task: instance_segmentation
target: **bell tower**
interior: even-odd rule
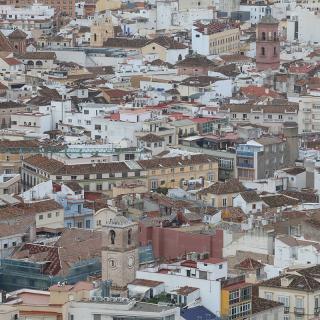
[[[271,12],[271,8],[267,6],[266,10],[266,14],[260,21],[257,26],[256,43],[256,65],[257,71],[262,71],[270,69],[275,70],[279,69],[280,65],[280,44],[278,32],[278,27],[279,23],[276,19],[272,17]]]
[[[135,279],[135,274],[138,269],[139,264],[138,243],[138,224],[129,220],[125,217],[121,215],[116,215],[108,221],[103,228],[102,241],[102,280],[112,280],[112,286],[111,291],[114,293],[123,293],[126,289],[127,284],[131,282]]]

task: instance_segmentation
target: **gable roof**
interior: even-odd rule
[[[27,38],[27,34],[21,30],[17,28],[13,32],[9,34],[8,38],[11,39],[23,39]]]
[[[149,41],[148,41],[147,45],[150,44],[155,43],[167,49],[185,49],[188,47],[182,43],[179,42],[170,37],[164,36],[160,36],[154,39]]]
[[[208,187],[203,189],[198,192],[198,194],[214,194],[218,195],[225,194],[231,194],[235,193],[244,192],[246,189],[238,179],[231,179],[224,182],[217,181]]]
[[[267,287],[283,288],[285,290],[290,290],[290,289],[294,290],[310,292],[316,291],[320,290],[320,283],[318,280],[320,277],[320,265],[316,265],[316,266],[308,268],[303,269],[295,270],[295,273],[290,273],[273,278],[272,278],[261,283],[260,286]],[[281,285],[282,279],[286,279],[286,285]]]
[[[241,196],[247,203],[258,202],[262,201],[260,197],[259,196],[256,191],[244,191],[246,192],[241,192],[240,194]]]
[[[243,270],[254,270],[262,268],[265,265],[254,259],[249,257],[240,262],[236,267]]]
[[[190,54],[192,55],[187,55],[184,60],[180,61],[175,65],[178,67],[214,67],[217,65],[211,60],[210,60],[205,56],[198,54]]]

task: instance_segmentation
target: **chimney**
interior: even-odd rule
[[[282,277],[281,280],[281,287],[288,287],[291,281],[288,281],[290,280],[286,277]]]

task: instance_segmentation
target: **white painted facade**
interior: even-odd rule
[[[116,301],[115,303],[104,301],[98,302],[92,301],[82,302],[70,301],[66,306],[64,316],[64,320],[69,318],[74,320],[93,319],[93,315],[100,315],[102,320],[112,320],[116,318],[134,318],[143,320],[144,319],[150,319],[159,317],[164,319],[168,317],[168,319],[180,319],[180,308],[176,307],[164,307],[164,308],[153,306],[149,304],[145,303],[139,303],[141,307],[134,308],[137,302],[129,300],[131,301],[124,303],[120,303]]]
[[[177,265],[164,265],[154,268],[143,269],[136,272],[136,277],[140,279],[144,279],[164,282],[166,292],[170,292],[177,289],[185,286],[189,286],[199,288],[202,305],[212,312],[218,315],[220,314],[221,300],[221,285],[219,279],[223,278],[227,276],[227,263],[225,262],[219,264],[215,267],[208,263],[207,265],[197,262],[197,269],[193,268],[179,267],[177,272]],[[208,275],[207,279],[199,279],[199,271],[206,271]],[[157,272],[162,268],[171,269],[168,273],[161,273]],[[191,275],[187,277],[187,271]],[[222,267],[218,266],[222,265]]]
[[[283,240],[281,235],[275,239],[274,265],[276,267],[285,268],[292,267],[300,265],[314,265],[320,263],[320,253],[319,251],[320,243],[316,242],[297,239],[289,236],[282,236],[286,239],[291,238],[290,242],[296,242],[296,245],[290,245]]]
[[[248,202],[240,195],[242,194],[238,194],[233,200],[233,206],[236,207],[240,207],[244,213],[248,215],[251,214],[255,214],[261,212],[262,212],[263,205],[263,201],[260,201]]]
[[[41,134],[52,129],[51,122],[51,115],[38,112],[33,113],[31,112],[17,112],[16,114],[12,114],[11,117],[11,127],[13,130],[24,131],[35,132],[33,133]]]
[[[250,12],[250,23],[253,24],[257,24],[265,15],[265,11],[267,7],[266,5],[245,4],[240,4],[240,11]]]
[[[289,190],[296,190],[300,191],[301,189],[306,188],[306,171],[302,172],[298,174],[292,174],[288,173],[283,170],[277,170],[274,175],[277,178],[283,178],[287,180],[287,186]]]

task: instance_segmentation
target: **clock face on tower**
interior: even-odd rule
[[[131,268],[133,267],[135,263],[135,259],[134,256],[129,256],[128,259],[128,267]]]
[[[112,259],[109,259],[108,261],[109,265],[112,269],[117,269],[117,264],[116,260]]]

